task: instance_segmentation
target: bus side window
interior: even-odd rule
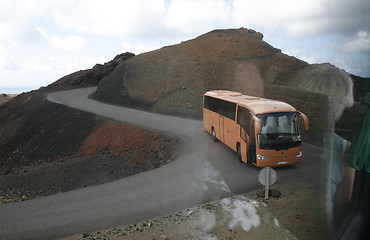
[[[253,120],[251,117],[249,110],[243,107],[239,106],[238,107],[237,122],[241,127],[241,136],[243,140],[246,140],[246,135],[247,133],[249,137],[250,131],[250,121]]]
[[[235,120],[235,115],[236,103],[225,101],[220,99],[207,96],[205,96],[204,99],[204,108],[208,109],[221,115],[230,119]]]

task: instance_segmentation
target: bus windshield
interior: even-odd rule
[[[260,119],[261,127],[260,132],[258,135],[258,144],[261,149],[274,149],[278,150],[282,149],[286,149],[294,147],[301,145],[301,139],[298,122],[298,118],[297,113],[293,112],[281,112],[283,113],[278,113],[260,114],[256,116]]]

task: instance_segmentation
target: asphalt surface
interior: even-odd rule
[[[107,118],[178,137],[180,141],[179,157],[173,162],[157,169],[121,179],[113,182],[63,193],[0,206],[0,239],[50,239],[133,223],[179,211],[202,203],[262,188],[257,178],[260,168],[239,163],[236,154],[226,146],[219,142],[213,142],[209,134],[203,130],[201,121],[146,112],[121,107],[98,102],[88,98],[89,93],[95,92],[95,88],[86,88],[48,94],[47,100],[97,114]],[[277,183],[283,184],[292,181],[303,180],[313,182],[318,180],[317,162],[322,158],[322,151],[317,147],[306,144],[304,148],[304,157],[302,163],[297,166],[276,169],[278,177]]]

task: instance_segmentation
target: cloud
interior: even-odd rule
[[[63,31],[73,31],[77,34],[91,34],[101,36],[110,36],[140,39],[144,38],[183,37],[194,36],[212,30],[217,26],[221,28],[238,27],[248,27],[259,31],[281,33],[296,37],[307,37],[329,33],[354,34],[361,30],[370,32],[368,9],[370,5],[369,0],[313,0],[307,1],[285,0],[278,1],[272,0],[147,0],[126,1],[118,0],[108,0],[104,1],[96,0],[83,1],[71,0],[56,0],[51,2],[44,0],[22,0],[18,1],[4,0],[0,5],[0,24],[0,39],[12,37],[19,39],[30,39],[40,37],[40,32],[29,22],[46,19]]]
[[[41,36],[33,24],[38,18],[44,14],[47,7],[46,1],[41,0],[31,1],[24,0],[20,1],[2,0],[0,4],[0,41],[7,42],[13,44],[28,44],[42,39]]]
[[[281,27],[286,28],[291,25],[297,24],[299,22],[309,18],[313,15],[317,14],[322,11],[319,5],[317,4],[318,0],[306,1],[284,0],[281,1],[265,0],[256,1],[252,0],[235,0],[232,2],[233,8],[233,16],[235,23],[249,27],[269,29],[269,28],[281,30]]]
[[[85,41],[84,38],[72,35],[73,36],[63,37],[65,38],[59,37],[52,37],[50,40],[51,46],[54,48],[59,48],[68,51],[77,51],[81,50],[84,46],[85,45]]]
[[[0,22],[0,41],[7,42],[11,44],[28,44],[37,41],[41,39],[41,36],[39,32],[32,26],[28,23],[24,22],[20,19],[21,20],[17,20],[5,22]]]
[[[220,25],[225,26],[229,24],[231,6],[228,1],[220,0],[173,0],[169,1],[165,0],[144,0],[130,1],[110,0],[104,1],[93,0],[89,1],[76,1],[74,4],[55,9],[51,13],[56,24],[62,29],[75,31],[79,33],[91,34],[103,36],[111,36],[128,38],[132,39],[155,38],[161,38],[181,36],[190,36],[194,37],[198,34],[213,30],[216,25]]]
[[[339,32],[345,34],[351,35],[356,33],[361,30],[365,30],[369,32],[370,28],[370,11],[370,1],[366,0],[332,0],[328,1],[322,1],[322,5],[324,6],[325,10],[319,18],[324,19],[329,22],[321,28],[322,32],[327,31]]]
[[[319,63],[323,61],[320,57],[321,56],[316,55],[308,54],[304,52],[297,48],[295,48],[286,52],[287,55],[293,56],[307,62],[311,64]]]
[[[370,36],[368,32],[364,31],[359,31],[356,36],[356,39],[353,40],[345,44],[344,49],[345,51],[350,52],[370,52]]]
[[[164,21],[165,27],[171,29],[176,29],[181,32],[185,34],[192,33],[201,33],[201,32],[213,30],[215,25],[224,25],[228,22],[230,14],[231,7],[225,1],[221,0],[173,0],[169,3]]]
[[[346,34],[352,34],[357,32],[362,29],[369,29],[369,12],[370,2],[367,0],[330,0],[326,1],[318,0],[303,1],[289,0],[276,1],[272,0],[262,0],[258,1],[248,0],[233,0],[233,16],[237,24],[243,24],[248,27],[251,26],[257,29],[263,29],[267,31],[285,31],[290,35],[296,37],[309,37],[321,34],[335,33]]]
[[[77,1],[70,5],[63,8],[55,9],[53,10],[52,14],[58,26],[66,30],[73,30],[82,33],[111,36],[119,36],[123,35],[130,36],[147,32],[151,32],[151,29],[156,27],[164,13],[164,0],[131,1],[109,0],[104,1],[96,0],[92,0],[90,1]]]
[[[138,54],[139,54],[150,51],[150,50],[155,49],[161,47],[161,46],[152,47],[152,46],[145,45],[142,43],[133,44],[129,42],[123,42],[122,45],[122,52],[131,52],[137,55]]]
[[[23,91],[28,91],[32,89],[36,89],[42,86],[46,86],[64,76],[77,71],[80,70],[91,68],[97,63],[104,63],[111,59],[92,55],[87,57],[86,54],[72,54],[69,52],[63,52],[55,50],[52,50],[46,54],[42,53],[39,55],[33,54],[32,58],[23,58],[19,60],[17,71],[6,71],[0,68],[1,77],[0,80],[0,88],[1,92],[6,91],[3,89],[13,89],[8,93],[19,93]]]
[[[0,70],[10,71],[14,71],[18,69],[17,65],[13,58],[9,55],[4,46],[0,44]]]

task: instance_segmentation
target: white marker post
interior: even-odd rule
[[[269,194],[269,187],[275,183],[277,179],[277,175],[274,169],[270,168],[271,167],[267,167],[260,170],[258,177],[260,183],[265,186],[265,200],[268,200]]]
[[[265,200],[268,200],[269,195],[270,177],[270,167],[267,167],[266,171],[266,175],[265,180],[266,178],[265,185]]]

